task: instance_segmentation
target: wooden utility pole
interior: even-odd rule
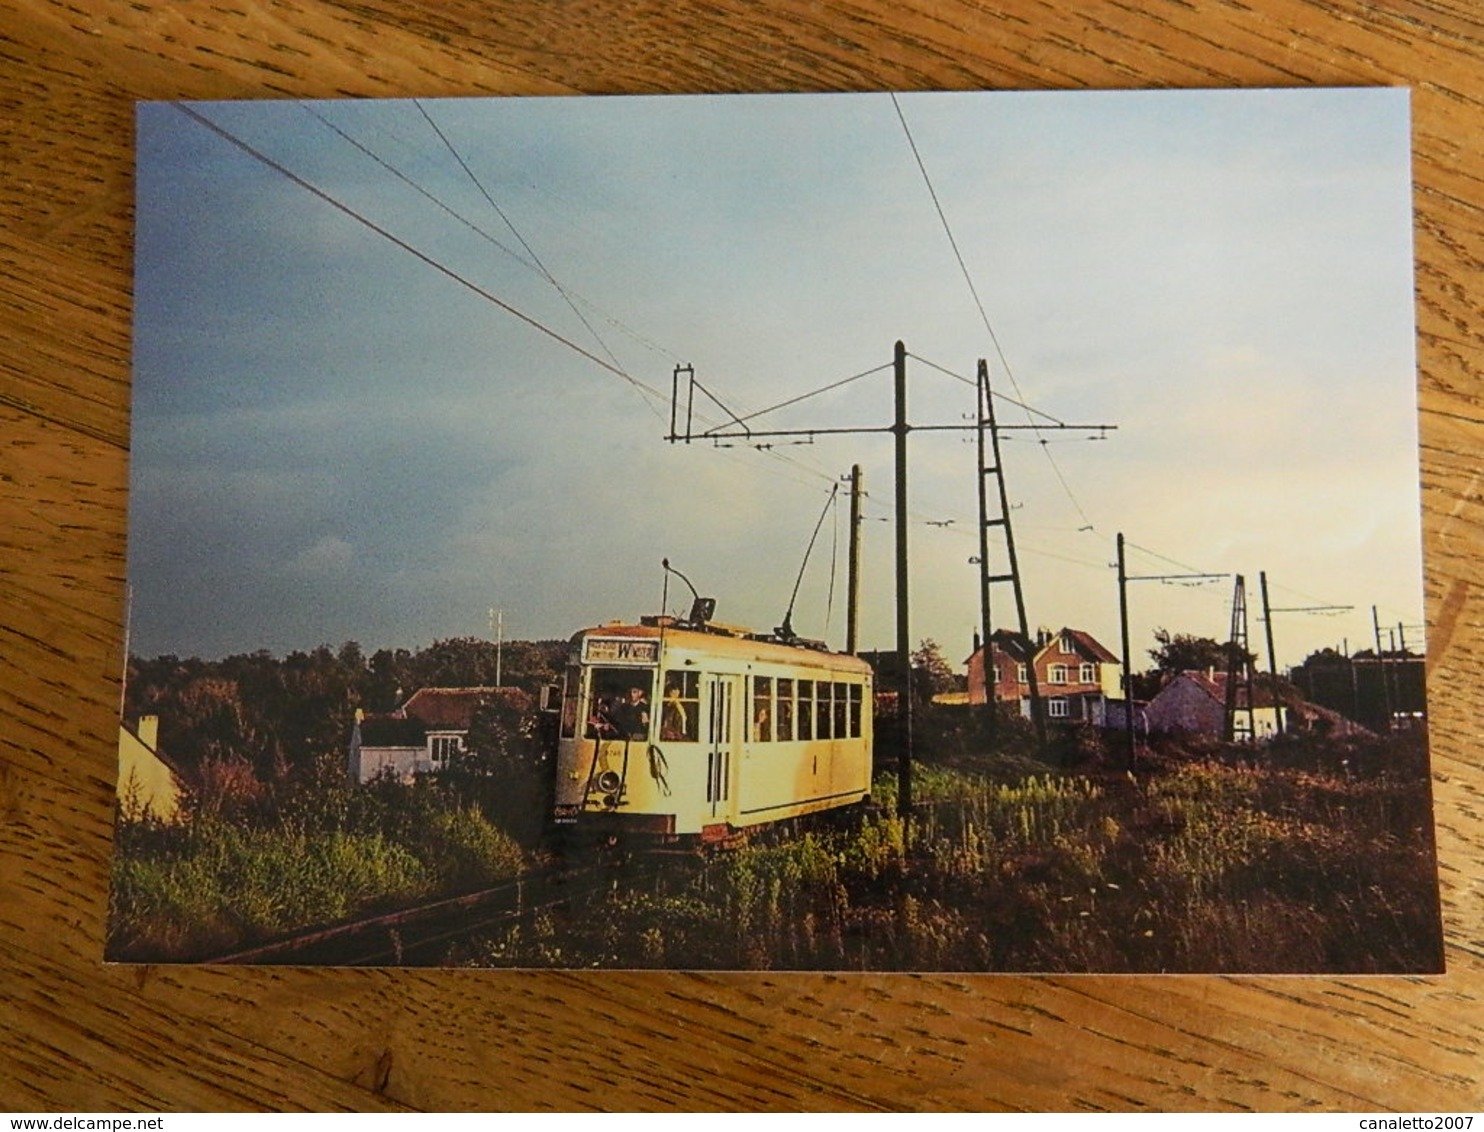
[[[1383,650],[1377,606],[1372,606],[1375,646],[1385,714],[1385,727],[1388,733],[1392,727],[1394,713],[1392,691],[1390,684],[1387,657]]]
[[[1325,614],[1351,611],[1354,607],[1345,605],[1317,605],[1281,608],[1270,606],[1266,574],[1261,570],[1260,579],[1264,621],[1266,628],[1268,659],[1274,685],[1274,702],[1277,731],[1280,735],[1286,732],[1283,708],[1277,701],[1277,682],[1279,674],[1276,663],[1275,640],[1273,629],[1273,613],[1294,613]],[[1348,643],[1344,644],[1343,652],[1348,656]],[[1353,686],[1354,668],[1352,663],[1351,672]]]
[[[854,656],[858,651],[858,633],[860,582],[860,564],[862,521],[861,513],[863,476],[861,466],[857,464],[852,466],[850,481],[850,525],[848,554],[846,652]]]
[[[1278,672],[1276,662],[1275,645],[1266,574],[1264,570],[1259,572],[1260,590],[1271,683],[1270,694],[1275,714],[1276,734],[1281,735],[1285,734],[1284,711],[1278,695]]]
[[[910,814],[913,735],[913,703],[910,657],[909,581],[907,482],[907,438],[910,427],[907,421],[906,388],[906,350],[903,341],[897,340],[894,350],[894,392],[895,420],[891,430],[895,438],[896,615],[897,658],[903,681],[899,708],[903,734],[898,767],[898,814],[904,816]]]
[[[1121,531],[1117,535],[1117,560],[1123,673],[1122,678],[1124,693],[1126,742],[1125,751],[1125,769],[1130,772],[1135,771],[1137,763],[1133,692],[1132,688],[1131,653],[1127,595],[1128,576],[1126,569],[1124,535]]]

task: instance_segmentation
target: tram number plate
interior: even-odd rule
[[[590,663],[653,664],[658,663],[659,642],[655,640],[644,640],[601,638],[589,638],[584,641],[584,660]]]

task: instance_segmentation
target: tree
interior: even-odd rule
[[[1149,651],[1149,655],[1161,672],[1175,674],[1186,671],[1202,671],[1210,669],[1221,672],[1227,671],[1231,662],[1231,646],[1209,638],[1183,634],[1173,634],[1162,627],[1155,631],[1154,636],[1160,647]],[[1255,663],[1255,654],[1247,652],[1237,654],[1245,657],[1248,664]]]
[[[922,641],[918,649],[911,654],[914,690],[920,699],[930,700],[938,694],[958,690],[961,683],[960,679],[944,656],[941,646],[931,637]]]
[[[533,844],[540,834],[551,806],[551,768],[547,754],[536,739],[533,699],[520,691],[490,699],[477,709],[471,723],[464,750],[455,755],[446,780],[462,798],[479,806],[487,817],[524,844]]]

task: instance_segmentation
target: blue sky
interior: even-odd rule
[[[1136,575],[1192,570],[1247,574],[1253,646],[1261,647],[1256,575],[1267,571],[1275,606],[1354,605],[1351,615],[1275,615],[1280,664],[1327,645],[1370,643],[1372,604],[1420,644],[1421,601],[1407,93],[1380,90],[900,95],[899,103],[1004,358],[988,334],[889,95],[202,103],[193,110],[486,293],[476,294],[167,103],[140,105],[134,416],[130,548],[133,651],[210,655],[356,640],[369,649],[488,632],[487,609],[502,608],[507,637],[549,637],[659,608],[665,556],[719,601],[718,617],[764,629],[780,621],[812,530],[838,478],[859,462],[866,474],[864,646],[892,647],[891,438],[866,434],[769,449],[665,444],[671,371],[680,363],[742,413],[889,363],[897,338],[908,344],[910,420],[955,423],[974,411],[973,388],[926,363],[966,375],[986,356],[998,388],[1066,421],[1119,425],[1106,439],[1015,433],[1004,450],[1031,621],[1083,627],[1117,647],[1113,536],[1126,532]],[[914,638],[934,637],[961,660],[978,621],[975,462],[969,434],[918,432],[910,439]],[[1141,656],[1155,627],[1225,637],[1232,583],[1196,587],[1140,583],[1131,588],[1134,647]],[[846,520],[843,495],[826,520],[794,609],[795,628],[842,643]],[[757,421],[775,428],[889,424],[891,375],[884,371]]]

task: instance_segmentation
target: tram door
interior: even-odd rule
[[[741,677],[736,675],[709,675],[705,677],[705,694],[708,705],[706,802],[710,817],[726,816],[731,810],[732,785],[740,752],[737,740],[739,725],[737,706],[741,701]]]

